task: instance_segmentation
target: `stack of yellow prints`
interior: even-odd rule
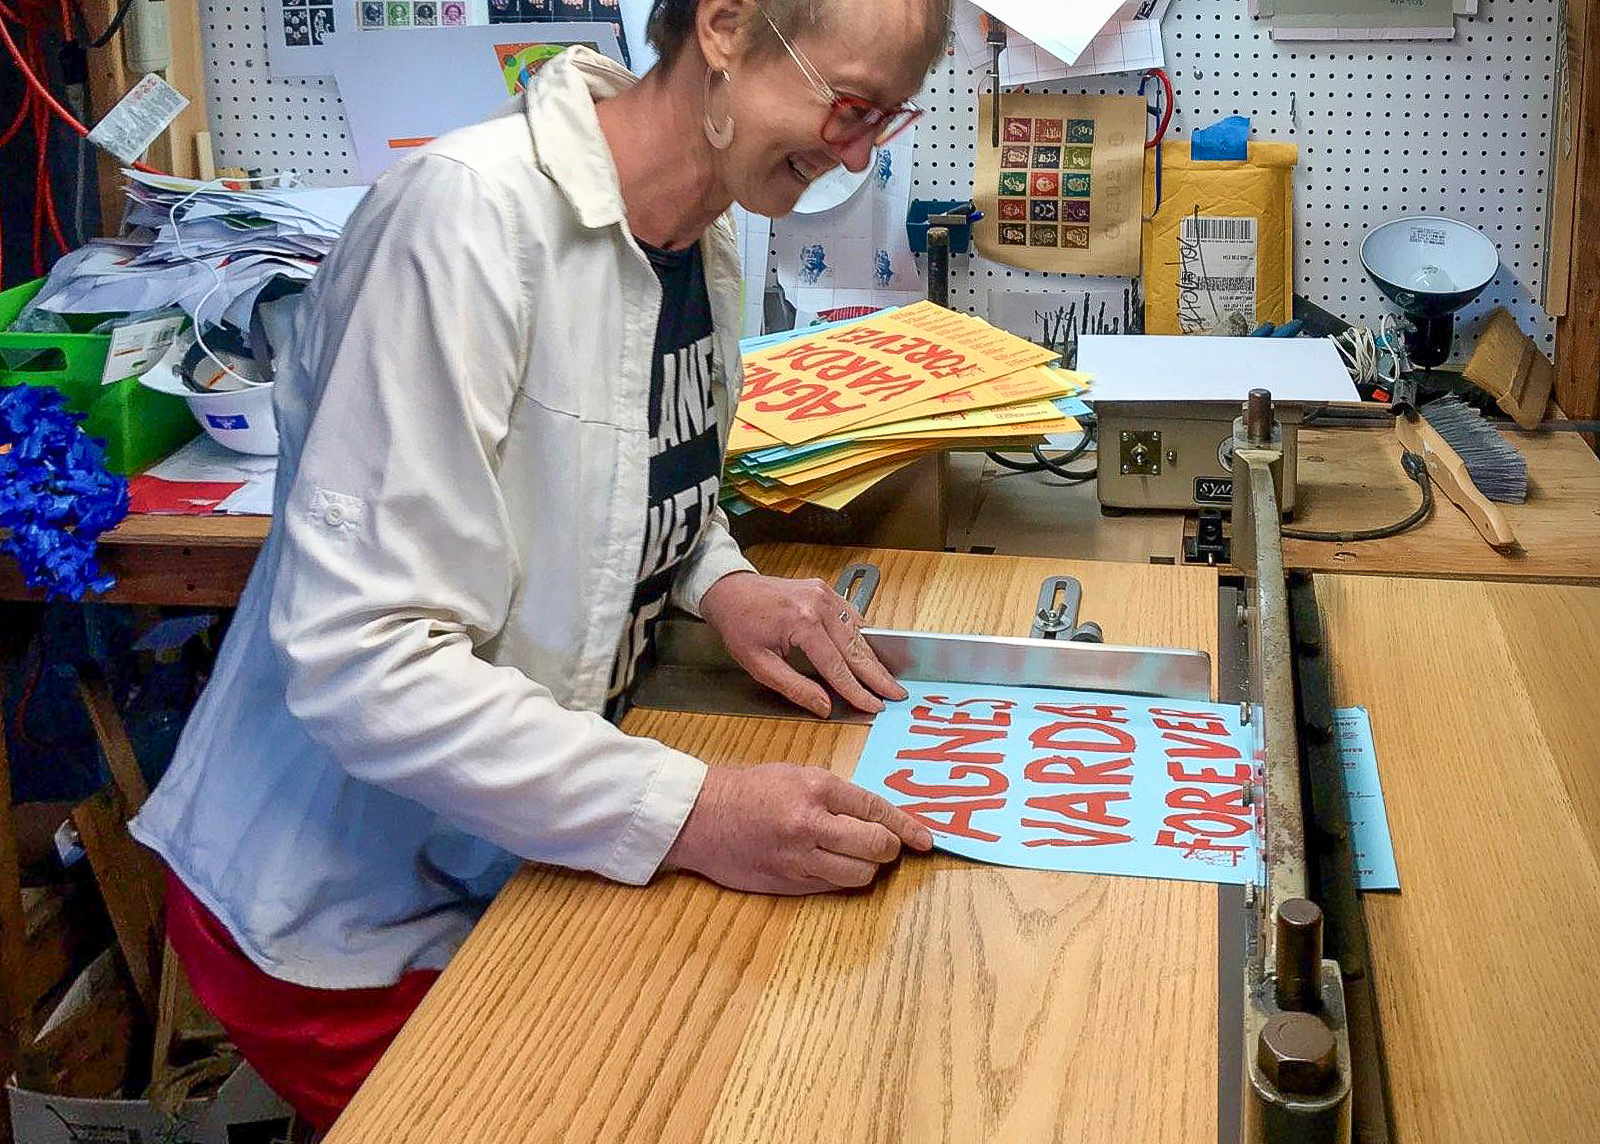
[[[833,325],[745,341],[744,386],[730,435],[723,501],[735,514],[757,506],[788,512],[808,503],[836,510],[927,453],[954,448],[1027,448],[1047,435],[1078,432],[1079,395],[1089,388],[1086,375],[1045,366],[1056,354],[975,318],[924,302]]]

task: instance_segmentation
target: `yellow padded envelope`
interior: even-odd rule
[[[1204,333],[1220,327],[1244,334],[1264,322],[1286,323],[1292,315],[1293,277],[1293,171],[1299,152],[1294,143],[1250,142],[1246,160],[1193,160],[1187,139],[1162,144],[1163,179],[1161,211],[1144,224],[1143,262],[1146,334]],[[1147,210],[1155,205],[1154,164],[1145,164],[1145,202]]]

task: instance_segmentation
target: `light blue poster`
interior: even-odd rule
[[[987,862],[1018,867],[1243,884],[1256,878],[1259,864],[1255,807],[1243,794],[1255,771],[1237,706],[1074,691],[900,680],[910,694],[876,716],[854,778],[926,824],[940,849]]]
[[[1358,885],[1361,890],[1398,890],[1400,886],[1379,775],[1369,716],[1363,707],[1336,710],[1337,739],[1343,765]]]

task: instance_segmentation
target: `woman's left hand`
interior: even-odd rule
[[[907,694],[878,659],[859,632],[863,619],[855,608],[822,580],[795,580],[739,571],[717,580],[701,600],[701,616],[718,632],[731,655],[752,677],[822,719],[832,711],[827,690],[789,665],[785,658],[795,647],[804,652],[824,680],[851,705],[870,714],[883,710],[882,698],[901,700]]]

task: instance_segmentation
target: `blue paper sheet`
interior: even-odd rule
[[[1358,885],[1361,890],[1398,890],[1400,885],[1380,782],[1369,716],[1365,708],[1338,709],[1335,713],[1336,735],[1343,765]]]
[[[984,861],[1018,867],[1242,884],[1258,876],[1257,818],[1242,796],[1253,769],[1237,706],[1073,691],[901,680],[910,695],[876,716],[855,773],[855,782],[886,797],[929,827],[938,848]]]
[[[1244,160],[1248,158],[1248,145],[1251,127],[1250,119],[1235,115],[1224,118],[1207,127],[1195,130],[1191,137],[1191,159],[1196,160]]]

